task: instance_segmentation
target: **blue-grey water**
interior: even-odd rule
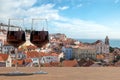
[[[110,39],[110,41],[109,42],[111,47],[116,47],[120,48],[120,39]],[[96,39],[76,39],[84,43],[87,42],[88,43],[92,43],[98,40]],[[101,39],[103,42],[105,41]]]

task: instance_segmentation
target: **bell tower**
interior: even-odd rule
[[[105,39],[105,44],[108,45],[109,45],[109,39],[107,35]]]

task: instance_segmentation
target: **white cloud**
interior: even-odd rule
[[[24,15],[23,14],[27,11],[25,10],[33,6],[36,2],[36,0],[0,0],[0,12],[1,10],[0,14],[0,18],[9,18],[13,17],[20,16],[20,17]]]
[[[1,10],[0,15],[1,20],[2,18],[6,19],[7,22],[7,19],[12,18],[24,18],[28,20],[30,20],[32,18],[40,18],[44,17],[49,19],[49,20],[53,19],[51,20],[59,20],[57,19],[61,18],[58,13],[59,13],[59,10],[53,9],[54,5],[55,4],[49,4],[37,6],[32,6],[38,1],[36,0],[0,0],[0,12]]]
[[[118,34],[120,34],[120,32],[116,31],[112,31],[114,30],[106,26],[98,24],[94,22],[81,20],[79,19],[65,19],[68,21],[62,22],[58,22],[58,21],[53,23],[56,27],[58,30],[55,31],[58,32],[66,33],[68,37],[79,38],[87,38],[91,39],[89,38],[100,39],[104,39],[106,36],[107,35],[111,38],[118,38]]]
[[[0,16],[1,20],[0,21],[2,21],[2,18],[7,20],[9,18],[23,18],[27,21],[25,23],[27,27],[30,27],[31,25],[31,18],[40,18],[44,17],[48,19],[49,21],[49,29],[51,33],[57,32],[61,32],[66,34],[67,36],[77,38],[103,38],[107,35],[111,37],[111,38],[115,38],[119,37],[117,36],[120,32],[116,31],[114,31],[110,28],[103,25],[98,24],[94,22],[81,20],[82,19],[70,19],[59,15],[60,10],[64,10],[69,8],[68,6],[64,6],[58,9],[54,9],[55,4],[49,4],[38,6],[32,6],[38,1],[34,0],[0,0]],[[79,7],[83,5],[82,4],[80,5],[79,6]]]
[[[115,0],[114,2],[116,5],[119,1],[120,0]]]
[[[68,6],[62,6],[64,7],[59,7],[60,10],[65,10],[69,8]]]

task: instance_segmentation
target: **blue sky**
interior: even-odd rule
[[[48,26],[50,34],[51,33],[65,33],[68,37],[73,38],[77,38],[81,39],[84,38],[91,39],[89,38],[96,39],[101,39],[105,38],[106,35],[108,35],[110,39],[120,39],[119,34],[120,36],[120,0],[0,0],[0,21],[6,23],[7,23],[8,19],[11,18],[24,18],[25,22],[25,26],[26,28],[30,28],[31,26],[31,19],[34,18],[47,18],[48,22]]]

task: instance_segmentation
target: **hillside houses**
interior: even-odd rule
[[[73,63],[75,62],[75,65],[78,60],[79,63],[80,61],[85,59],[85,62],[90,61],[92,62],[90,63],[94,63],[94,61],[102,61],[100,60],[107,61],[107,57],[109,61],[107,54],[109,54],[109,40],[108,36],[106,36],[105,41],[99,40],[93,43],[83,43],[77,40],[75,40],[71,38],[66,38],[68,37],[64,34],[58,33],[54,34],[50,34],[49,39],[50,37],[49,43],[45,45],[45,46],[40,49],[30,42],[30,37],[29,33],[26,33],[26,43],[25,43],[19,47],[18,52],[18,57],[17,61],[15,59],[15,48],[11,45],[6,42],[6,34],[3,30],[0,31],[2,36],[0,36],[0,52],[1,54],[5,54],[9,55],[8,59],[5,61],[13,63],[11,64],[12,66],[15,65],[15,61],[16,62],[18,62],[19,66],[24,64],[24,66],[29,66],[33,64],[38,64],[39,62],[39,61],[43,64],[47,64],[43,66],[48,66],[48,64],[53,66],[54,63],[63,66],[68,66],[70,65],[66,65],[67,63],[67,62],[74,60]],[[111,62],[112,60],[114,58],[111,58]],[[64,64],[65,62],[65,65],[62,64]],[[78,64],[76,65],[77,66],[78,66]],[[93,61],[91,61],[92,59]],[[69,62],[71,63],[73,62]]]

